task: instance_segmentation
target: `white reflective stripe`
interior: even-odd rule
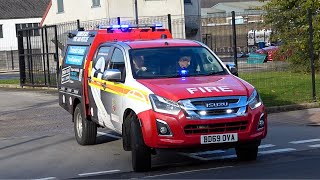
[[[291,148],[286,148],[284,149],[278,149],[266,151],[260,151],[259,154],[267,154],[280,153],[294,151],[297,149]]]
[[[312,148],[316,148],[320,147],[320,144],[315,144],[314,145],[310,145],[308,146]]]
[[[114,135],[102,132],[98,132],[96,133],[102,135],[106,136],[117,139],[120,139],[121,137]]]
[[[86,173],[79,174],[79,176],[86,176],[93,175],[106,174],[111,173],[118,172],[121,170],[111,170],[107,171],[102,171],[98,172]]]
[[[272,147],[276,146],[272,144],[263,144],[265,145],[260,145],[259,148],[260,149]]]
[[[173,175],[182,174],[195,172],[204,171],[215,170],[229,168],[234,167],[232,166],[221,166],[223,167],[219,167],[204,169],[200,169],[187,171],[177,172],[165,174],[162,174],[150,176],[143,177],[146,178],[151,178],[164,176]]]
[[[191,155],[196,155],[194,156],[199,155],[203,155],[216,154],[220,154],[226,152],[222,150],[215,150],[213,151],[207,151],[195,153],[191,153]]]
[[[306,140],[294,141],[292,141],[288,143],[295,144],[301,144],[305,143],[316,142],[320,141],[320,139],[310,139]]]
[[[55,177],[48,177],[44,178],[34,179],[35,180],[47,180],[58,179]]]
[[[234,155],[232,155],[218,156],[209,158],[205,158],[205,160],[215,160],[228,159],[235,158],[238,156],[236,155],[232,154]]]

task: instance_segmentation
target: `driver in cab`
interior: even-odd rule
[[[135,56],[133,59],[133,63],[134,69],[136,74],[141,74],[143,72],[147,71],[147,67],[144,66],[144,57],[142,56]]]

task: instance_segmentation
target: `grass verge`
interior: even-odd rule
[[[241,73],[240,77],[253,85],[257,89],[260,94],[263,101],[267,107],[275,106],[288,105],[304,103],[312,102],[313,98],[312,97],[312,83],[310,74],[306,74],[286,72],[257,72],[253,73]],[[320,87],[320,76],[316,74],[316,87]],[[316,94],[320,94],[320,88],[316,88]]]
[[[0,84],[18,84],[16,85],[20,84],[20,80],[18,79],[0,79]]]

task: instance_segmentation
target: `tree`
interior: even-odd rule
[[[288,60],[292,66],[295,71],[302,71],[307,72],[311,69],[310,64],[309,53],[309,35],[308,12],[309,7],[312,12],[313,16],[314,36],[314,45],[316,61],[316,66],[317,70],[320,70],[319,61],[319,56],[320,42],[320,16],[319,12],[320,8],[320,0],[271,0],[262,8],[267,12],[265,16],[265,22],[270,25],[271,25],[274,32],[272,39],[275,40],[281,39],[282,44],[280,48],[280,53],[287,53],[289,49],[293,53],[288,56]]]

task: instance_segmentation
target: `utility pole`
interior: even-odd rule
[[[137,1],[139,0],[135,0],[135,16],[137,26],[139,23],[138,8],[138,5]]]
[[[312,20],[313,20],[312,10],[310,7],[308,10],[308,14],[309,32],[309,53],[311,65],[312,81],[312,92],[313,100],[316,101],[317,101],[316,93],[316,89],[315,84],[316,86],[315,79],[315,59],[314,55],[313,34],[314,36],[313,24]]]

